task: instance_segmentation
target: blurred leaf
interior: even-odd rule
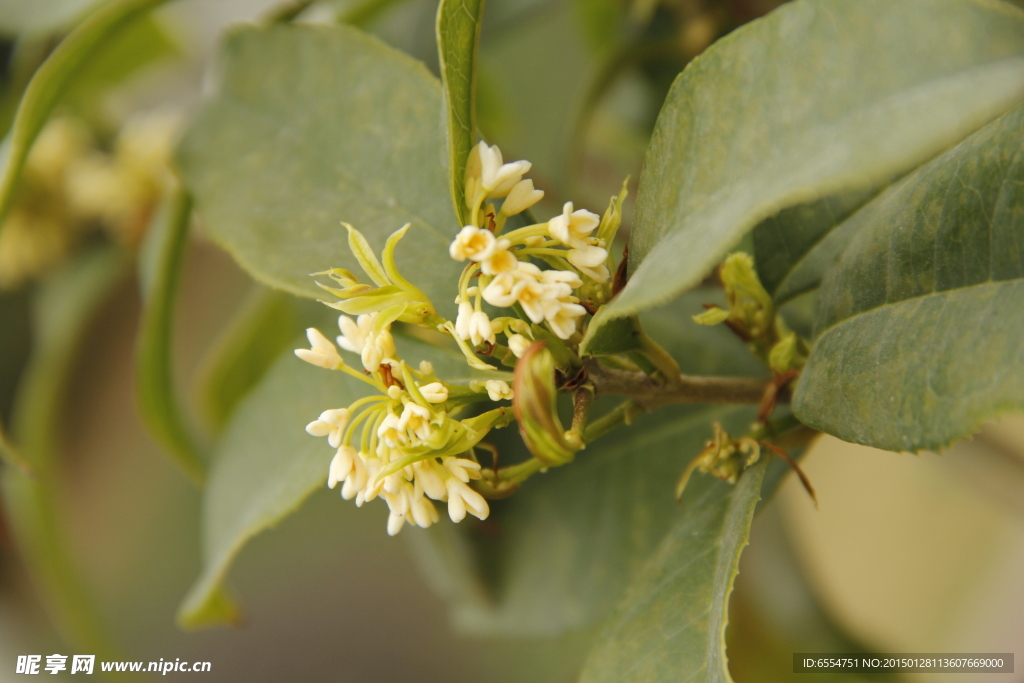
[[[96,98],[110,88],[122,82],[140,69],[179,54],[178,46],[161,24],[150,15],[145,15],[133,21],[100,48],[70,85],[62,100],[73,106],[87,111],[95,107]]]
[[[588,85],[597,69],[596,61],[587,48],[581,27],[575,19],[569,0],[515,1],[492,0],[485,23],[481,45],[479,78],[490,96],[478,110],[480,126],[486,138],[500,145],[506,160],[526,159],[534,163],[530,174],[538,187],[548,193],[547,206],[557,206],[573,197],[567,196],[570,165],[568,156],[578,112],[584,101]]]
[[[172,347],[175,302],[192,215],[192,200],[184,190],[177,186],[156,215],[142,243],[139,266],[143,306],[136,348],[135,365],[136,390],[142,419],[150,432],[165,448],[173,461],[197,485],[202,486],[206,478],[207,466],[178,402],[173,379]]]
[[[632,426],[619,428],[578,453],[574,463],[535,476],[510,498],[493,502],[491,518],[475,527],[462,523],[457,529],[433,528],[413,536],[434,588],[452,601],[453,618],[460,628],[476,635],[551,636],[600,622],[617,604],[626,586],[670,528],[679,511],[672,490],[690,459],[698,454],[711,434],[710,422],[718,418],[737,431],[743,431],[754,417],[750,409],[676,405],[638,418]],[[685,371],[712,374],[754,374],[763,370],[741,342],[722,327],[701,327],[691,322],[686,308],[711,295],[706,290],[690,294],[681,305],[643,317],[646,331],[673,354]],[[497,432],[493,438],[506,465],[527,456],[518,434]]]
[[[122,30],[138,17],[167,0],[112,0],[92,14],[65,38],[36,72],[29,84],[20,104],[10,131],[0,150],[0,227],[14,197],[21,171],[37,135],[45,124],[53,109],[74,81],[90,63],[92,58]]]
[[[678,77],[659,116],[641,177],[630,244],[630,281],[589,330],[592,335],[607,319],[626,316],[667,301],[699,282],[751,228],[782,210],[830,197],[877,190],[898,174],[906,173],[1011,108],[1024,94],[1024,12],[1007,4],[980,0],[802,0],[787,4],[718,41]]]
[[[232,417],[221,440],[204,494],[202,540],[204,569],[180,608],[178,619],[181,626],[193,628],[215,624],[232,612],[220,587],[232,561],[248,540],[295,511],[316,488],[325,484],[332,451],[323,441],[306,434],[303,427],[326,409],[344,407],[366,393],[366,385],[342,373],[334,373],[302,363],[288,350],[280,356],[257,387],[246,397]],[[423,359],[432,361],[438,375],[451,382],[488,376],[468,369],[462,355],[442,350],[418,341],[401,338],[397,340],[402,357],[414,364]],[[304,339],[294,339],[293,349],[307,345]],[[381,515],[381,534],[385,534],[385,517]],[[339,500],[338,504],[352,505],[349,501]]]
[[[12,426],[15,437],[31,457],[49,460],[55,456],[58,435],[53,426],[61,421],[62,402],[68,377],[75,360],[75,354],[88,326],[115,286],[124,276],[127,264],[125,254],[118,249],[103,248],[86,251],[71,262],[49,275],[35,297],[32,319],[33,333],[33,347],[29,362],[18,388]]]
[[[294,332],[299,326],[291,302],[293,298],[284,293],[259,287],[250,296],[236,316],[222,333],[205,360],[200,382],[200,403],[207,418],[218,431],[223,428],[239,403],[259,381],[268,369],[294,339]]]
[[[0,419],[0,463],[19,469],[24,475],[32,476],[32,468],[28,460],[14,442],[7,430],[2,419]]]
[[[82,338],[116,284],[123,280],[127,264],[126,256],[118,249],[106,248],[83,252],[72,262],[48,275],[37,292],[33,306],[33,352],[19,387],[12,423],[12,431],[19,447],[33,469],[32,478],[12,469],[0,470],[1,496],[21,559],[25,562],[50,614],[69,643],[85,651],[120,659],[111,650],[101,620],[97,614],[67,543],[56,492],[57,460],[65,414],[66,391]]]
[[[6,35],[37,34],[66,28],[93,7],[101,4],[102,0],[5,0],[0,5],[0,34]]]
[[[572,0],[572,7],[591,49],[599,53],[605,53],[616,47],[619,29],[626,22],[625,13],[626,3],[616,0]]]
[[[484,0],[440,0],[437,18],[437,37],[444,97],[452,200],[461,225],[469,223],[464,193],[464,180],[467,158],[476,139],[476,119],[475,106],[477,61]]]
[[[1020,362],[1021,311],[1024,306],[1024,250],[1021,239],[1021,221],[1024,214],[1024,167],[1019,154],[1024,107],[1019,107],[915,172],[850,218],[854,237],[821,286],[815,324],[817,339],[794,395],[794,411],[803,422],[848,441],[900,452],[940,448],[976,430],[985,421],[1024,406],[1024,366]]]
[[[0,327],[3,331],[3,348],[0,354],[0,422],[9,418],[16,386],[27,363],[31,345],[30,312],[30,300],[28,287],[13,291],[0,291]]]
[[[338,266],[361,272],[349,250],[342,220],[355,225],[379,251],[387,236],[409,221],[414,225],[396,252],[403,275],[424,290],[442,312],[451,311],[460,265],[448,257],[447,247],[458,226],[449,201],[440,122],[441,101],[437,81],[417,62],[349,26],[280,25],[267,28],[243,28],[231,34],[224,45],[219,86],[183,141],[179,156],[186,184],[192,189],[209,235],[224,246],[258,281],[312,299],[324,295],[308,274]]]
[[[728,618],[728,600],[738,569],[740,552],[746,546],[767,463],[766,458],[743,472],[735,486],[703,476],[686,490],[680,511],[668,535],[630,585],[609,625],[599,636],[580,679],[587,683],[602,681],[642,681],[646,683],[680,680],[681,673],[710,682],[730,682],[725,649],[725,631]]]

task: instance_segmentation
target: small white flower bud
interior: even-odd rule
[[[426,495],[435,500],[442,500],[447,494],[442,473],[438,471],[439,467],[434,459],[417,462],[414,466],[416,473],[416,480],[421,486]]]
[[[524,336],[519,334],[514,334],[508,337],[508,345],[510,349],[517,358],[521,358],[532,343],[531,341]]]
[[[355,462],[358,458],[355,450],[347,446],[341,446],[338,450],[331,463],[329,469],[328,484],[329,488],[334,489],[338,482],[347,480],[354,471],[355,466]]]
[[[319,419],[310,423],[306,427],[306,432],[314,436],[328,436],[329,444],[336,449],[340,446],[343,433],[349,418],[349,413],[347,409],[335,409],[322,412]]]
[[[479,345],[486,341],[492,344],[496,342],[496,337],[491,325],[489,317],[482,311],[474,311],[469,322],[469,337],[473,345]]]
[[[512,189],[502,205],[501,213],[507,216],[516,215],[536,204],[544,196],[544,192],[535,189],[532,180],[526,179],[518,182]]]
[[[400,532],[406,521],[404,516],[392,513],[388,518],[387,532],[389,536],[395,536]]]
[[[393,414],[388,414],[378,428],[377,435],[381,443],[391,448],[397,448],[401,439],[401,429],[399,426],[399,417]]]
[[[462,301],[459,305],[458,313],[455,324],[455,329],[456,333],[460,339],[465,340],[470,339],[470,322],[474,312],[473,306],[468,302]]]
[[[481,479],[480,472],[481,468],[478,462],[462,458],[452,457],[444,459],[444,466],[450,473],[461,481],[467,483],[472,479]]]
[[[433,382],[419,387],[420,392],[427,401],[434,404],[443,403],[448,400],[448,389],[440,382]]]
[[[315,328],[307,328],[307,337],[311,345],[311,349],[296,349],[295,353],[297,357],[311,364],[328,369],[338,368],[343,362],[333,344],[321,333]]]
[[[592,245],[587,245],[575,248],[569,251],[566,259],[572,264],[578,267],[595,268],[605,263],[608,255],[607,251],[603,248]]]
[[[511,400],[513,397],[513,391],[506,382],[499,380],[489,380],[484,384],[489,397],[492,401]]]
[[[448,496],[449,514],[452,521],[458,523],[465,518],[467,511],[483,521],[489,514],[489,508],[485,499],[477,492],[464,483],[455,478],[451,478],[446,481]]]

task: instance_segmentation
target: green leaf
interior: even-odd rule
[[[36,72],[28,85],[0,154],[0,228],[14,197],[21,171],[35,140],[54,108],[79,74],[88,66],[93,56],[135,19],[167,0],[113,0],[91,15],[64,39]]]
[[[33,346],[31,358],[20,382],[10,429],[33,472],[32,478],[12,469],[0,470],[1,502],[21,559],[30,572],[51,616],[69,642],[84,651],[120,659],[111,647],[85,581],[76,569],[79,565],[73,554],[59,513],[58,487],[61,426],[66,421],[66,393],[83,338],[115,287],[124,280],[128,259],[120,249],[102,248],[80,252],[74,260],[47,275],[36,292],[33,303]]]
[[[797,0],[726,36],[689,65],[674,83],[658,119],[641,176],[630,246],[630,282],[604,312],[602,320],[627,316],[667,301],[698,283],[752,227],[786,209],[832,197],[881,189],[893,177],[910,171],[1014,106],[1024,93],[1024,12],[1010,5],[988,0]]]
[[[619,602],[626,587],[668,531],[679,510],[672,490],[690,459],[697,456],[711,432],[710,423],[718,419],[736,431],[743,431],[753,419],[753,413],[745,409],[675,407],[640,417],[632,426],[619,429],[579,452],[574,463],[534,477],[507,500],[494,502],[486,530],[478,529],[469,538],[484,582],[486,601],[441,588],[443,593],[456,594],[452,615],[457,627],[469,633],[521,637],[551,637],[601,622]],[[515,458],[521,450],[516,434],[502,434],[495,439],[503,458]],[[708,485],[707,477],[694,477],[693,489]]]
[[[437,37],[446,116],[451,194],[453,203],[461,224],[469,223],[464,193],[464,178],[467,159],[476,138],[476,114],[475,109],[477,64],[484,0],[440,0],[437,17]]]
[[[5,0],[0,6],[0,32],[4,35],[37,34],[64,28],[70,25],[92,7],[100,4],[101,0],[46,0],[42,3],[38,0]]]
[[[144,239],[140,257],[140,276],[143,304],[135,358],[136,391],[142,419],[153,436],[164,446],[172,460],[197,486],[202,486],[206,477],[207,465],[194,436],[186,421],[178,402],[173,380],[171,350],[175,300],[180,280],[182,264],[192,218],[192,200],[185,191],[176,186],[158,212]]]
[[[681,676],[710,683],[730,683],[725,648],[725,631],[728,619],[728,600],[738,569],[740,553],[748,542],[750,526],[761,491],[761,483],[768,463],[766,459],[745,470],[734,486],[704,476],[683,495],[682,508],[670,531],[628,589],[609,625],[599,636],[580,678],[586,683],[642,681],[652,683],[682,680]]]
[[[412,226],[396,253],[401,272],[424,291],[444,314],[454,309],[455,285],[462,266],[448,257],[447,248],[458,227],[448,195],[439,113],[441,104],[439,84],[422,65],[356,29],[346,26],[279,25],[269,28],[239,28],[225,40],[217,92],[197,118],[181,145],[179,159],[186,184],[196,196],[197,208],[211,237],[225,247],[257,280],[300,296],[314,298],[323,295],[309,274],[337,266],[358,272],[342,220],[361,230],[379,255],[387,236],[409,221]]]
[[[104,92],[121,83],[141,70],[173,57],[180,55],[179,46],[161,23],[150,14],[138,18],[127,25],[103,45],[89,60],[83,69],[75,78],[62,98],[62,102],[78,111],[95,112],[101,105],[99,101]]]
[[[292,297],[283,293],[258,287],[248,298],[236,316],[219,337],[203,364],[201,375],[199,401],[205,416],[218,432],[222,429],[241,401],[258,383],[268,369],[293,340],[295,330],[301,327],[291,304]]]
[[[862,191],[823,199],[816,202],[786,209],[758,225],[752,232],[758,274],[765,288],[777,302],[786,302],[817,287],[824,273],[834,262],[851,237],[850,231],[837,229],[844,221],[878,193],[872,191]]]
[[[1021,312],[1024,308],[1024,249],[1020,231],[1024,207],[1024,163],[1020,151],[1024,108],[1017,108],[911,175],[849,219],[854,237],[821,287],[815,324],[817,340],[796,389],[794,407],[801,421],[849,441],[896,451],[940,448],[976,430],[982,422],[1024,407],[1024,366],[1020,361]]]
[[[579,350],[580,355],[591,356],[604,356],[621,354],[639,350],[641,346],[639,338],[643,333],[637,316],[616,319],[602,327],[600,335],[588,335],[585,339]]]
[[[214,624],[235,613],[226,604],[221,585],[234,558],[251,538],[295,511],[314,490],[325,484],[332,451],[322,440],[309,436],[303,427],[326,409],[344,407],[367,393],[366,385],[340,372],[332,372],[303,363],[289,350],[280,356],[257,387],[247,396],[233,416],[221,440],[204,494],[202,540],[204,569],[179,610],[178,619],[181,626],[192,628]],[[401,356],[414,365],[425,358],[433,363],[437,374],[453,382],[491,376],[470,371],[460,354],[437,349],[422,342],[397,337]],[[294,339],[293,348],[306,347],[305,339]],[[381,534],[385,533],[385,512],[381,509]],[[369,504],[363,514],[372,514],[376,506]],[[338,505],[353,504],[339,499]],[[337,317],[328,313],[330,321]]]
[[[3,422],[2,418],[0,418],[0,463],[9,466],[18,468],[24,475],[32,476],[32,468],[28,460],[15,443],[9,434]]]

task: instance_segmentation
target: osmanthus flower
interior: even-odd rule
[[[343,349],[360,354],[361,360],[365,369],[371,372],[379,368],[382,363],[395,356],[395,348],[393,339],[388,328],[375,329],[374,323],[377,317],[377,313],[362,314],[355,320],[346,316],[339,316],[339,327],[342,334],[337,337],[338,345]]]
[[[512,419],[511,408],[501,407],[461,420],[458,415],[468,404],[489,399],[490,389],[451,385],[436,378],[431,363],[421,363],[415,370],[398,357],[388,326],[401,316],[400,306],[352,319],[341,315],[338,325],[344,333],[338,340],[343,349],[358,355],[364,366],[368,348],[381,345],[382,335],[387,334],[388,356],[373,370],[360,371],[347,365],[334,344],[314,327],[306,332],[312,348],[295,350],[298,357],[318,367],[344,372],[374,388],[374,392],[344,408],[326,410],[306,427],[307,433],[325,438],[336,451],[328,469],[327,484],[333,489],[340,483],[342,497],[362,504],[383,497],[390,509],[388,532],[395,535],[407,522],[422,527],[431,526],[439,517],[432,501],[447,502],[451,519],[461,521],[468,513],[483,519],[490,513],[486,500],[467,483],[480,477],[480,464],[464,456],[493,428],[507,425]]]
[[[600,216],[584,209],[574,210],[573,202],[566,202],[563,207],[563,213],[551,219],[548,224],[551,236],[563,244],[572,247],[566,257],[568,261],[595,282],[604,283],[609,279],[608,268],[604,265],[608,257],[608,253],[600,239],[589,235],[601,224]]]
[[[299,358],[320,367],[343,372],[371,387],[370,394],[343,408],[328,409],[306,426],[311,435],[325,437],[335,453],[328,468],[327,483],[359,506],[381,497],[390,509],[388,532],[393,535],[407,524],[428,528],[440,518],[434,503],[446,503],[449,517],[458,523],[469,514],[484,520],[489,513],[487,495],[507,495],[542,462],[544,467],[567,463],[582,443],[575,431],[558,431],[553,411],[555,360],[567,369],[576,354],[587,309],[581,301],[581,291],[600,303],[610,299],[609,268],[612,264],[605,245],[617,229],[622,200],[614,200],[603,218],[567,203],[561,214],[547,221],[505,231],[507,220],[530,210],[544,196],[525,175],[532,168],[528,161],[504,163],[499,149],[482,143],[473,148],[466,169],[465,195],[471,223],[454,229],[448,255],[466,264],[456,284],[456,320],[444,319],[423,292],[399,273],[394,252],[409,225],[390,235],[379,260],[359,230],[347,225],[349,246],[372,285],[347,270],[337,268],[318,273],[333,282],[319,285],[339,299],[327,304],[340,311],[337,346],[317,329],[307,330],[310,348],[295,351]],[[481,466],[476,455],[488,433],[513,421],[513,403],[523,400],[509,384],[513,374],[498,371],[496,362],[517,367],[541,341],[552,346],[543,356],[553,360],[538,371],[549,376],[529,385],[527,403],[550,393],[542,412],[528,409],[528,446],[552,452],[517,467],[507,478]],[[451,335],[471,367],[490,375],[464,384],[446,382],[425,360],[414,367],[402,359],[391,328],[398,323],[414,324]],[[360,368],[349,367],[338,348],[358,356]],[[551,439],[540,433],[549,428],[559,432]],[[551,384],[550,391],[534,388]]]

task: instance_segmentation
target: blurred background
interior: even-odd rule
[[[210,660],[215,681],[572,681],[586,650],[589,633],[571,633],[556,641],[526,640],[485,641],[452,631],[444,604],[419,576],[408,538],[383,535],[384,510],[341,505],[327,488],[314,494],[299,512],[247,545],[230,574],[247,613],[239,628],[183,632],[174,624],[175,611],[199,571],[199,494],[149,439],[136,411],[133,356],[140,313],[139,283],[129,263],[102,284],[75,324],[58,330],[43,371],[27,369],[43,335],[39,300],[66,297],[60,278],[100,244],[114,242],[133,255],[141,238],[134,212],[152,210],[145,183],[115,179],[82,192],[107,198],[100,208],[54,198],[45,181],[46,158],[39,158],[40,195],[24,199],[27,232],[8,224],[0,241],[0,410],[9,424],[16,393],[29,382],[48,386],[60,408],[49,440],[58,456],[58,521],[67,530],[74,565],[124,660]],[[792,652],[1024,652],[1024,419],[1008,418],[940,455],[888,454],[820,437],[803,461],[821,502],[817,511],[792,476],[755,522],[731,606],[729,665],[739,683],[791,680]],[[767,0],[489,0],[483,38],[479,101],[482,132],[510,158],[529,158],[553,208],[572,195],[578,204],[599,212],[627,175],[635,181],[660,103],[675,75],[713,40],[780,4]],[[245,0],[180,0],[134,25],[70,94],[58,112],[89,150],[93,170],[107,168],[131,152],[166,157],[176,129],[201,100],[220,34],[234,21],[264,21],[277,3]],[[193,396],[218,338],[256,287],[228,256],[204,239],[200,224],[187,250],[173,343],[177,384]],[[7,127],[29,77],[66,31],[94,4],[89,0],[0,0],[1,126]],[[0,681],[13,680],[16,655],[78,652],[59,633],[0,515]],[[352,20],[437,70],[433,0],[317,3],[301,19],[311,21]],[[946,675],[933,680],[1024,682],[1024,675]],[[802,675],[802,681],[860,680],[853,676]]]

